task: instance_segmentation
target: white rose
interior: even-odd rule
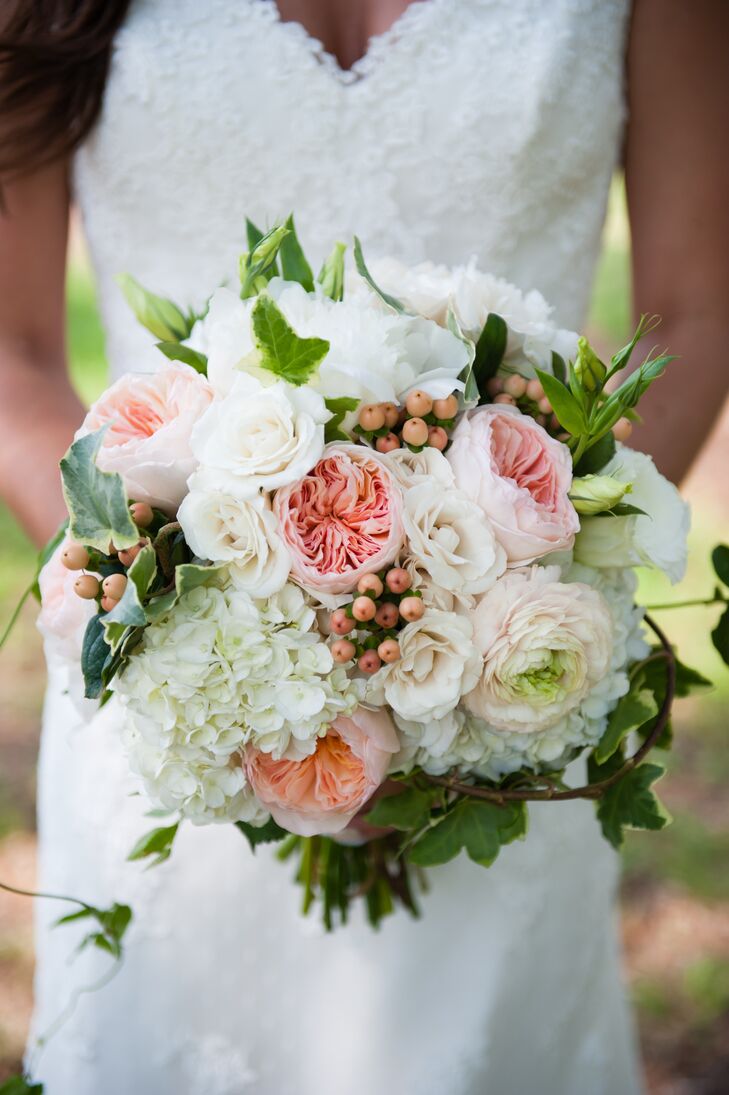
[[[396,714],[406,719],[421,721],[443,718],[456,707],[462,694],[471,690],[477,681],[480,668],[480,658],[473,644],[471,623],[463,617],[436,610],[427,610],[420,620],[407,625],[398,635],[401,654],[400,660],[382,667],[371,679],[367,699],[375,703],[387,702]]]
[[[272,490],[302,478],[319,460],[324,448],[324,424],[331,416],[320,396],[309,388],[292,386],[282,381],[276,381],[269,386],[242,372],[236,379],[229,394],[213,403],[195,426],[192,435],[192,448],[206,476],[204,481],[237,498],[249,498],[261,490]]]
[[[426,480],[404,489],[403,519],[409,555],[413,557],[419,570],[428,572],[434,584],[452,593],[479,594],[489,589],[506,569],[506,553],[496,539],[489,521],[479,506],[455,487],[443,492]]]
[[[278,527],[267,498],[261,494],[246,500],[237,499],[225,493],[205,487],[205,473],[199,473],[190,479],[190,491],[180,506],[178,518],[188,544],[198,557],[218,563],[228,563],[230,576],[234,585],[256,597],[267,597],[281,589],[288,577],[291,565],[290,556],[278,532]]]
[[[403,487],[407,487],[418,482],[429,482],[432,487],[447,490],[455,486],[455,477],[450,465],[443,453],[433,447],[425,447],[417,453],[405,447],[401,447],[383,455],[384,459],[393,475]]]
[[[472,615],[474,642],[483,659],[479,682],[463,701],[473,714],[501,730],[529,734],[547,730],[578,706],[609,669],[612,657],[613,625],[609,607],[601,593],[581,583],[561,583],[559,567],[547,566],[511,571],[480,599]]]
[[[575,541],[574,554],[577,561],[593,567],[629,567],[640,565],[655,567],[665,572],[672,582],[678,582],[685,573],[687,558],[687,539],[690,523],[690,510],[674,485],[658,472],[650,456],[620,445],[615,455],[601,472],[623,483],[632,483],[632,490],[627,500],[646,514],[620,517],[587,517],[582,519],[581,529]]]

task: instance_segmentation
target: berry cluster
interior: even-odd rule
[[[434,399],[422,390],[416,389],[409,393],[402,408],[393,403],[365,404],[359,409],[357,432],[374,445],[378,452],[386,453],[403,446],[417,452],[426,447],[433,447],[442,452],[447,446],[449,441],[448,431],[452,428],[459,406],[455,392],[442,399]]]
[[[120,564],[125,570],[129,567],[142,549],[148,542],[147,538],[141,537],[137,544],[130,548],[119,551],[110,543],[107,555],[98,554],[98,558],[93,561],[90,553],[84,545],[74,542],[68,542],[61,553],[61,562],[68,570],[85,572],[88,568],[94,569],[99,564]],[[122,571],[115,569],[100,580],[92,573],[81,573],[74,584],[74,590],[79,597],[86,600],[93,600],[100,597],[100,606],[103,611],[110,611],[119,602],[125,591],[128,579]],[[155,520],[152,508],[146,503],[137,502],[130,506],[131,516],[140,530],[147,528]]]
[[[554,414],[552,406],[545,394],[541,382],[537,379],[527,379],[517,374],[513,374],[506,377],[493,377],[487,383],[487,392],[494,404],[504,404],[516,406],[524,413],[534,417],[537,422],[558,436],[561,441],[570,436],[564,433],[563,428]],[[617,441],[626,442],[632,433],[632,424],[628,418],[621,418],[613,427],[612,432]]]
[[[400,627],[423,617],[424,605],[419,591],[413,590],[410,576],[404,568],[394,567],[380,574],[370,574],[362,576],[357,587],[358,594],[349,605],[331,612],[329,624],[332,634],[340,636],[332,645],[332,656],[337,663],[345,663],[356,659],[360,669],[367,674],[374,674],[384,663],[391,663],[400,659],[400,647],[396,636]],[[354,632],[368,632],[365,637],[354,637]]]

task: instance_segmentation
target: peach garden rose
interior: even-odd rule
[[[384,781],[393,755],[399,751],[399,741],[390,717],[384,710],[374,711],[359,706],[351,717],[339,717],[332,724],[326,735],[318,739],[315,752],[302,760],[274,759],[272,755],[250,747],[246,752],[245,763],[248,779],[261,803],[269,810],[277,823],[291,832],[304,836],[340,833]]]
[[[190,438],[193,427],[213,400],[213,391],[206,379],[189,366],[174,362],[151,374],[129,374],[122,377],[93,404],[76,436],[81,437],[108,424],[97,459],[100,470],[121,474],[130,499],[147,502],[173,516],[187,491],[187,481],[198,465],[190,447]]]

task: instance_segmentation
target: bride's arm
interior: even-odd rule
[[[664,317],[654,339],[681,357],[640,404],[646,422],[636,430],[630,443],[653,453],[660,468],[674,480],[680,479],[704,443],[721,408],[729,383],[729,144],[726,137],[729,118],[729,69],[725,61],[729,34],[729,4],[724,0],[635,0],[628,61],[629,120],[625,164],[633,253],[633,292],[636,308]]]
[[[65,165],[55,165],[4,187],[5,210],[0,213],[0,493],[39,545],[51,535],[64,516],[57,465],[84,413],[68,381],[65,353],[65,272],[69,199]]]

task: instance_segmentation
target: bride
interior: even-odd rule
[[[0,488],[39,543],[63,516],[56,465],[83,413],[65,378],[64,272],[69,203],[79,206],[94,261],[112,371],[147,370],[156,364],[151,340],[128,311],[113,278],[128,269],[156,292],[199,306],[198,289],[233,275],[247,217],[264,226],[294,210],[307,251],[359,232],[369,253],[456,263],[475,253],[482,268],[544,293],[563,326],[579,327],[584,319],[611,174],[624,154],[633,234],[635,295],[643,309],[664,313],[663,339],[692,362],[690,417],[680,397],[689,366],[669,373],[638,436],[670,475],[680,476],[707,433],[721,397],[727,267],[726,156],[724,141],[726,8],[719,1],[638,0],[632,13],[626,0],[251,0],[14,0],[0,15],[0,173],[5,201],[0,223],[0,366],[2,370]],[[264,848],[253,856],[232,825],[182,831],[172,861],[149,873],[124,858],[149,825],[115,740],[113,704],[83,720],[69,700],[58,666],[51,660],[39,778],[40,889],[76,894],[99,906],[125,901],[135,909],[123,969],[102,991],[82,996],[64,1027],[28,1060],[47,1095],[359,1095],[402,1091],[408,1095],[629,1095],[639,1089],[631,1025],[623,994],[614,919],[617,861],[599,834],[589,803],[533,807],[531,836],[486,871],[460,860],[432,872],[419,923],[398,913],[376,935],[362,922],[330,937],[298,913],[298,890]],[[86,953],[71,965],[72,928],[49,931],[58,909],[40,904],[35,1037],[49,1029],[77,990],[105,974],[105,956]]]

